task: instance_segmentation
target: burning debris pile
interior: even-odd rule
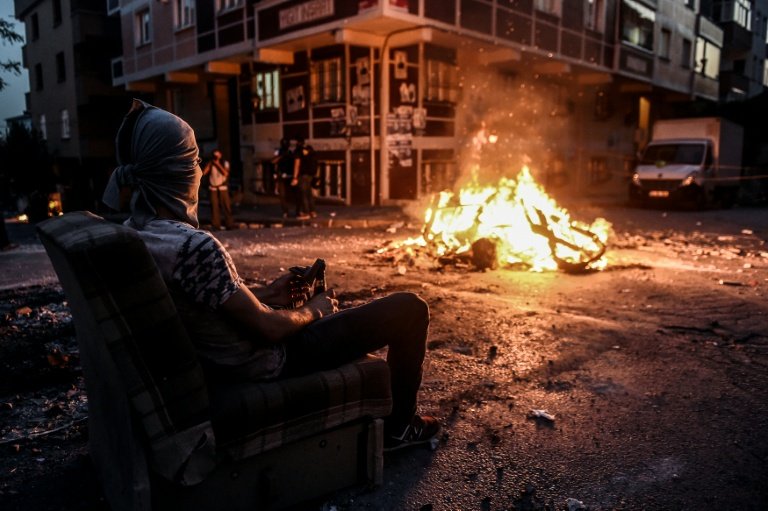
[[[377,253],[392,260],[398,265],[413,265],[416,258],[423,255],[440,265],[470,265],[479,270],[501,267],[539,271],[560,269],[569,272],[580,272],[603,269],[606,265],[604,255],[611,224],[600,217],[589,224],[570,219],[569,213],[555,202],[534,179],[526,165],[515,179],[501,178],[496,186],[471,185],[463,188],[457,193],[443,192],[435,196],[426,212],[421,236],[388,245],[379,249]]]

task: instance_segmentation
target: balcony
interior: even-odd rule
[[[719,23],[723,30],[724,34],[724,45],[736,52],[747,51],[751,50],[753,33],[740,24],[734,21],[728,21]]]
[[[746,94],[750,91],[750,81],[748,77],[741,73],[733,71],[722,71],[720,74],[720,88],[721,96],[727,95],[729,93],[739,91]]]

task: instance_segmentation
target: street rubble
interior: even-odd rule
[[[605,270],[575,276],[560,271],[531,273],[528,268],[480,268],[467,258],[442,259],[403,247],[402,240],[419,234],[415,226],[400,223],[374,229],[253,229],[220,234],[248,284],[263,284],[297,262],[303,264],[315,256],[329,260],[329,286],[337,288],[341,307],[351,307],[396,290],[415,290],[429,302],[432,316],[421,408],[441,418],[444,428],[437,451],[415,450],[385,458],[385,485],[379,489],[351,488],[306,505],[305,509],[343,511],[361,509],[552,511],[705,509],[764,509],[768,502],[764,485],[768,444],[761,432],[767,428],[768,311],[764,302],[768,285],[767,225],[758,224],[726,229],[705,218],[702,222],[650,210],[640,222],[630,217],[617,223],[607,245]],[[71,317],[61,288],[54,284],[0,291],[0,499],[13,505],[2,509],[31,509],[42,500],[35,492],[60,492],[62,509],[106,509],[86,454],[88,405]],[[679,223],[662,229],[657,225],[670,219]],[[85,480],[86,492],[72,490]]]

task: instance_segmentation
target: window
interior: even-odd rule
[[[562,0],[534,0],[534,6],[537,10],[559,16],[561,15],[562,7]]]
[[[55,27],[61,24],[62,20],[62,13],[61,0],[53,0],[52,4],[53,10],[53,26]]]
[[[35,89],[39,91],[43,89],[44,85],[42,64],[38,63],[34,65],[35,81]]]
[[[64,82],[66,79],[66,75],[65,58],[63,52],[56,53],[56,64],[57,82],[60,83]]]
[[[218,0],[218,7],[220,11],[228,10],[233,9],[242,5],[242,0]]]
[[[458,84],[456,68],[453,64],[436,60],[427,60],[426,99],[432,101],[439,101],[456,102],[458,99]]]
[[[147,44],[151,42],[151,17],[149,8],[147,8],[137,13],[136,18],[136,42],[137,46]]]
[[[653,51],[653,40],[655,17],[655,11],[634,0],[623,0],[621,7],[621,36],[622,42],[630,44],[649,51]]]
[[[706,39],[698,36],[696,45],[695,72],[716,80],[719,76],[721,48]]]
[[[67,108],[61,111],[61,138],[65,140],[70,139],[70,120]]]
[[[691,62],[692,46],[692,42],[687,39],[683,39],[682,45],[681,68],[690,69]]]
[[[768,60],[766,60],[765,62],[764,60],[763,73],[763,85],[767,87],[768,87]]]
[[[31,38],[33,41],[39,39],[39,24],[38,13],[33,13],[30,19],[30,26]]]
[[[274,109],[278,109],[280,105],[279,98],[280,94],[279,71],[277,69],[270,71],[256,73],[252,80],[252,95],[257,101],[256,109],[260,111]]]
[[[324,103],[339,102],[343,101],[344,97],[343,92],[343,82],[341,58],[334,58],[311,63],[311,99],[314,104]]]
[[[659,45],[658,52],[660,57],[664,59],[669,60],[670,56],[670,51],[671,31],[667,29],[661,28],[661,36],[659,41]]]
[[[185,28],[194,25],[195,19],[195,0],[175,0],[176,28],[179,29]]]
[[[749,0],[727,0],[715,2],[714,13],[717,21],[722,22],[734,22],[751,31],[751,6]]]
[[[39,129],[41,136],[42,140],[47,140],[47,127],[46,118],[45,114],[41,114],[39,120]]]
[[[604,32],[604,22],[605,18],[604,11],[604,0],[586,0],[584,12],[584,25],[587,29],[600,32]]]

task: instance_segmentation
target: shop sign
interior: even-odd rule
[[[281,30],[297,25],[303,24],[334,15],[334,5],[333,0],[310,0],[310,1],[288,8],[279,11],[279,26]]]

